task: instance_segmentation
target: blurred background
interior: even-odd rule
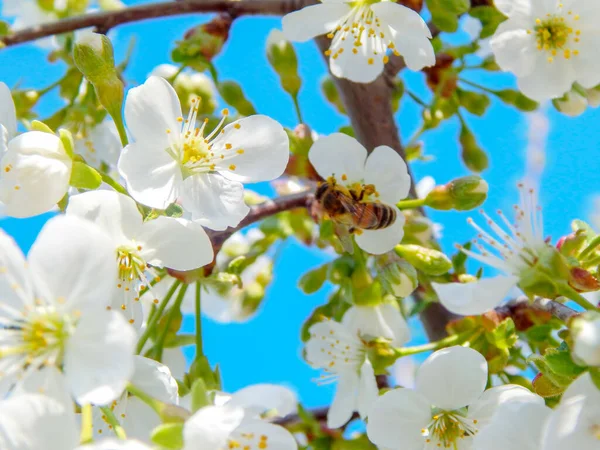
[[[544,104],[538,112],[525,114],[494,99],[484,117],[465,115],[466,120],[490,158],[490,166],[482,175],[489,184],[489,197],[484,207],[489,213],[501,208],[507,212],[518,199],[516,183],[525,178],[539,185],[540,199],[544,212],[545,233],[554,241],[570,231],[570,222],[576,218],[594,220],[596,229],[600,228],[600,201],[597,197],[600,168],[600,110],[590,109],[580,117],[569,119]],[[262,382],[282,383],[296,391],[307,407],[324,405],[330,402],[333,385],[317,386],[312,380],[318,376],[301,358],[300,326],[317,305],[324,303],[328,292],[327,287],[308,297],[297,288],[301,274],[332,257],[325,253],[289,240],[278,254],[272,283],[259,314],[246,323],[222,325],[204,319],[203,326],[205,351],[211,363],[220,365],[225,390],[234,391],[247,385]],[[258,112],[272,117],[292,130],[297,124],[293,103],[280,87],[278,77],[268,64],[265,51],[265,42],[270,29],[281,27],[280,18],[242,17],[235,21],[224,49],[213,61],[221,78],[238,81]],[[117,63],[124,58],[131,39],[135,40],[134,54],[124,75],[129,88],[142,83],[155,66],[169,62],[175,44],[189,28],[208,20],[213,16],[196,14],[124,25],[111,32]],[[324,98],[320,85],[326,73],[326,65],[315,43],[295,44],[303,84],[299,96],[300,107],[305,121],[318,134],[329,134],[348,124],[348,119],[338,113]],[[10,87],[41,89],[64,75],[65,65],[47,62],[47,50],[31,44],[26,44],[0,50],[0,79]],[[415,183],[429,175],[441,184],[470,173],[461,161],[458,141],[459,123],[454,119],[423,136],[424,152],[432,160],[412,162]],[[473,234],[466,222],[467,218],[478,213],[431,212],[430,217],[443,225],[441,242],[445,250],[451,253],[455,242],[465,243]],[[0,219],[0,228],[13,236],[24,252],[28,251],[40,229],[51,214],[22,220],[7,218]],[[411,137],[420,124],[421,107],[405,95],[396,116],[403,143]],[[510,75],[470,70],[464,77],[491,88],[516,87]],[[400,74],[412,91],[428,98],[423,74],[404,71]],[[63,100],[51,93],[43,98],[36,110],[42,118],[62,107]],[[413,344],[425,342],[423,331],[416,320],[412,320]],[[465,31],[441,38],[451,42],[468,42],[469,36]],[[273,189],[267,184],[247,186],[264,195],[273,196]],[[396,371],[398,376],[405,376],[412,371],[410,362],[404,361]],[[186,330],[193,330],[193,319],[189,316],[183,325]],[[124,0],[127,5],[149,3],[143,0]],[[188,358],[194,353],[191,348],[185,350]]]

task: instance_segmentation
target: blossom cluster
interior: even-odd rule
[[[4,216],[21,219],[47,214],[46,222],[26,256],[9,234],[0,229],[0,450],[217,450],[367,449],[558,450],[599,448],[600,434],[600,234],[584,221],[573,221],[572,232],[555,241],[545,235],[539,189],[528,180],[518,184],[519,200],[510,214],[480,210],[481,219],[467,218],[476,235],[450,255],[437,242],[443,227],[425,216],[425,211],[476,211],[486,200],[490,186],[479,174],[489,163],[464,115],[485,115],[492,96],[525,112],[550,99],[561,113],[572,117],[600,104],[597,19],[600,7],[585,0],[502,0],[471,7],[443,0],[427,1],[430,23],[422,19],[420,1],[325,0],[287,13],[266,40],[266,57],[294,104],[299,124],[292,130],[256,110],[235,81],[221,81],[213,60],[229,37],[230,15],[222,15],[187,32],[172,54],[179,66],[160,64],[139,85],[125,87],[127,61],[117,65],[110,37],[85,29],[52,39],[50,58],[68,65],[66,76],[42,91],[11,89],[0,80],[0,205]],[[316,307],[301,329],[303,360],[319,373],[316,385],[335,384],[333,399],[325,413],[304,409],[292,388],[269,383],[253,384],[232,393],[224,392],[220,369],[204,353],[202,322],[244,323],[260,313],[284,243],[289,238],[322,251],[324,263],[303,275],[298,285],[306,294],[328,289],[327,302]],[[325,98],[354,124],[323,136],[311,130],[303,119],[299,96],[302,81],[292,41],[303,42],[316,38],[329,64],[330,76],[323,83]],[[459,120],[462,163],[473,173],[438,185],[430,176],[415,182],[409,162],[428,159],[419,138],[455,116]],[[66,18],[67,26],[95,7],[118,13],[127,7],[119,0],[4,1],[1,15],[13,19],[8,39],[23,30]],[[392,116],[405,96],[422,108],[422,126],[403,148]],[[491,89],[463,77],[471,69],[514,73],[518,89]],[[384,113],[391,116],[369,137],[352,101],[371,89],[378,111],[363,111],[370,126]],[[37,100],[57,87],[66,105],[47,119],[37,121]],[[395,75],[405,67],[424,74],[429,100],[424,100]],[[471,43],[462,45],[444,42],[439,32],[453,32],[466,12]],[[390,375],[415,355],[424,355],[411,381],[390,383]],[[416,316],[420,316],[432,342],[412,346]],[[279,198],[262,197],[246,185],[269,182]],[[183,316],[194,318],[194,333],[183,333]],[[362,421],[361,432],[347,433],[354,419]],[[192,361],[185,360],[182,346],[194,346]]]

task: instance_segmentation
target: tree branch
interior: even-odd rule
[[[156,18],[196,13],[221,12],[230,14],[233,18],[243,15],[282,15],[302,8],[311,4],[315,4],[317,0],[243,0],[239,1],[231,0],[186,0],[174,2],[153,3],[129,7],[115,11],[98,12],[73,17],[53,22],[26,28],[1,38],[0,42],[7,46],[19,44],[50,36],[57,35],[85,28],[94,27],[106,32],[110,29],[122,24]]]
[[[523,317],[523,313],[528,310],[533,310],[549,314],[561,320],[565,323],[580,313],[561,303],[546,298],[536,297],[532,303],[527,297],[521,297],[511,301],[506,304],[495,309],[493,313],[502,318],[511,317],[514,319],[518,329],[526,329],[531,325],[528,318]]]

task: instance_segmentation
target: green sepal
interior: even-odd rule
[[[212,404],[208,390],[205,382],[202,378],[198,378],[193,382],[191,389],[191,407],[192,413],[196,412],[199,409]]]
[[[165,448],[171,450],[177,450],[182,448],[184,444],[183,431],[184,423],[166,423],[158,426],[152,431],[151,436],[152,442],[158,445],[162,448]]]
[[[54,132],[49,126],[42,122],[37,120],[33,120],[31,123],[30,127],[31,131],[38,131],[46,133],[54,134]]]
[[[74,161],[73,163],[70,181],[70,185],[76,188],[92,190],[97,189],[102,183],[102,177],[95,169],[82,162]]]
[[[326,280],[329,269],[329,264],[325,264],[307,272],[300,278],[299,282],[299,286],[302,291],[307,294],[311,294],[317,292],[323,285]]]
[[[59,129],[59,135],[60,139],[66,152],[72,160],[75,154],[74,143],[73,138],[71,132],[65,129]]]

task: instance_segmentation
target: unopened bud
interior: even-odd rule
[[[588,103],[586,98],[578,92],[574,90],[572,90],[561,97],[552,101],[556,109],[566,115],[571,117],[575,117],[581,115],[587,108]]]
[[[396,253],[401,257],[405,259],[413,266],[417,269],[429,275],[441,275],[447,273],[452,267],[452,263],[444,253],[430,248],[423,247],[416,245],[397,245],[395,248]]]
[[[182,73],[173,80],[173,86],[184,107],[188,109],[193,106],[198,108],[198,114],[212,114],[217,106],[215,98],[216,94],[216,89],[212,80],[206,75],[202,73]]]
[[[281,85],[285,91],[292,95],[296,95],[301,87],[301,80],[298,75],[297,70],[298,64],[295,51],[291,43],[285,39],[284,33],[277,29],[273,29],[268,36],[266,44],[267,50],[267,57],[270,63],[279,76],[281,81]]]
[[[248,116],[256,114],[256,112],[252,104],[247,99],[244,94],[240,85],[234,81],[224,81],[219,83],[219,92],[225,101],[227,103],[235,108],[241,115]]]
[[[600,283],[591,273],[584,269],[579,267],[572,267],[570,273],[569,285],[575,289],[580,292],[589,292],[596,291],[600,289]]]
[[[561,237],[557,243],[556,247],[562,255],[569,257],[576,257],[580,252],[584,246],[588,239],[588,233],[580,229],[579,231],[573,232],[568,235]]]
[[[440,186],[437,186],[430,191],[427,195],[425,199],[425,205],[438,210],[449,210],[453,208],[454,204],[450,191],[449,185],[444,185]]]
[[[484,151],[479,147],[473,134],[468,128],[463,126],[461,129],[459,140],[462,147],[462,158],[466,166],[471,170],[475,172],[480,172],[484,170],[488,167],[488,158]]]
[[[193,56],[199,56],[210,62],[221,50],[229,35],[229,32],[232,22],[231,16],[227,14],[221,14],[209,21],[186,32],[184,37],[184,41],[180,42],[177,50],[184,55],[186,60],[193,60]]]
[[[470,210],[479,206],[486,200],[488,191],[488,183],[480,177],[475,175],[458,178],[448,183],[451,196],[453,200],[453,208],[460,211]]]
[[[420,215],[410,214],[406,213],[406,222],[404,228],[405,238],[408,241],[416,241],[425,245],[434,235],[434,228],[436,225],[429,219]]]
[[[342,114],[346,114],[345,108],[340,98],[338,90],[333,81],[331,77],[326,77],[321,84],[321,89],[325,97],[332,105],[336,107],[337,111]]]
[[[396,258],[385,258],[389,261],[383,261],[380,266],[379,273],[379,279],[386,292],[400,298],[406,298],[418,287],[417,270],[406,261]]]
[[[596,86],[596,87],[590,89],[586,89],[586,94],[587,101],[589,106],[596,108],[596,107],[600,106],[600,86]]]

